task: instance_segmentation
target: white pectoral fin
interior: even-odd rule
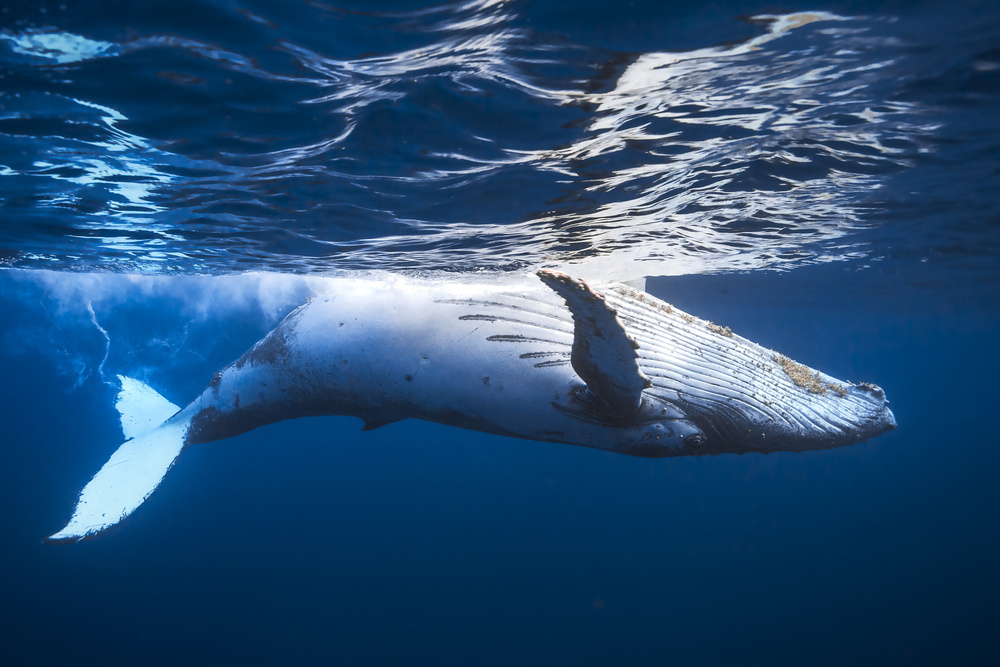
[[[117,523],[138,507],[157,487],[185,446],[185,438],[189,424],[185,418],[162,422],[177,412],[176,407],[143,383],[129,378],[121,378],[122,388],[116,405],[121,413],[123,431],[130,439],[120,446],[80,493],[72,518],[62,530],[50,536],[47,541],[75,541],[100,532]]]

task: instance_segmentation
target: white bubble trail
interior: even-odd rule
[[[88,301],[87,305],[87,309],[91,317],[91,321],[98,330],[103,336],[105,340],[105,353],[98,367],[98,373],[102,382],[112,387],[118,388],[116,384],[109,381],[105,378],[104,369],[110,353],[110,346],[111,342],[110,337],[106,330],[101,326],[97,319],[96,314],[92,306],[92,301]]]

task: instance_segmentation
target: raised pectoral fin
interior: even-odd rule
[[[628,335],[615,310],[608,305],[603,296],[593,291],[585,282],[557,272],[542,270],[536,274],[564,299],[572,314],[574,322],[574,339],[571,359],[574,370],[587,385],[589,390],[614,413],[623,416],[634,414],[640,408],[642,391],[652,385],[638,366],[637,342]]]

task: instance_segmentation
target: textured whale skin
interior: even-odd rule
[[[119,407],[127,440],[82,490],[72,518],[49,542],[70,542],[96,535],[128,516],[154,491],[186,446],[234,436],[262,425],[303,416],[348,415],[363,418],[367,430],[410,417],[513,437],[571,444],[648,457],[821,449],[852,444],[896,427],[882,390],[873,385],[846,383],[809,368],[624,284],[592,286],[563,274],[540,270],[536,276],[419,278],[389,275],[331,280],[329,290],[292,312],[272,331],[237,360],[217,373],[199,397],[155,427],[151,413],[127,416],[132,406],[162,415],[175,407],[139,381],[123,377]]]
[[[336,280],[334,288],[289,315],[280,325],[235,362],[218,373],[204,393],[184,411],[192,420],[187,439],[190,444],[222,438],[282,419],[324,414],[361,416],[369,428],[411,417],[514,437],[587,446],[640,456],[663,456],[818,449],[855,443],[896,427],[882,391],[873,385],[846,383],[804,367],[718,326],[691,316],[654,297],[618,283],[592,289],[581,281],[568,280],[602,300],[633,342],[642,384],[638,408],[624,412],[594,396],[574,366],[574,321],[570,306],[550,284],[558,274],[542,272],[543,280],[530,277],[514,280],[425,280],[397,276]],[[607,360],[605,373],[617,373],[621,360]],[[602,339],[601,328],[587,338]]]

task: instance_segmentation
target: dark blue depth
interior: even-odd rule
[[[123,524],[95,541],[62,547],[43,546],[39,539],[65,521],[78,489],[119,442],[110,390],[91,377],[77,390],[40,355],[5,355],[3,362],[17,380],[2,387],[7,422],[4,476],[8,616],[5,647],[19,663],[174,664],[182,660],[267,663],[547,664],[552,662],[655,664],[934,664],[947,660],[988,665],[992,651],[997,514],[992,406],[998,360],[996,303],[956,298],[933,288],[899,284],[881,271],[857,275],[823,267],[786,275],[692,277],[657,281],[654,290],[678,304],[824,369],[854,379],[877,378],[890,397],[901,428],[872,442],[823,452],[659,460],[637,459],[565,446],[511,440],[409,421],[362,434],[359,421],[347,418],[306,419],[269,426],[243,436],[189,449],[151,499]],[[259,333],[259,323],[233,316],[220,343],[220,323],[201,324],[210,357],[234,357]],[[151,326],[130,313],[105,319],[115,346],[150,332]],[[6,300],[5,339],[46,317],[35,308]],[[204,380],[213,367],[189,363],[171,398]],[[832,282],[842,286],[844,298],[816,299]]]

